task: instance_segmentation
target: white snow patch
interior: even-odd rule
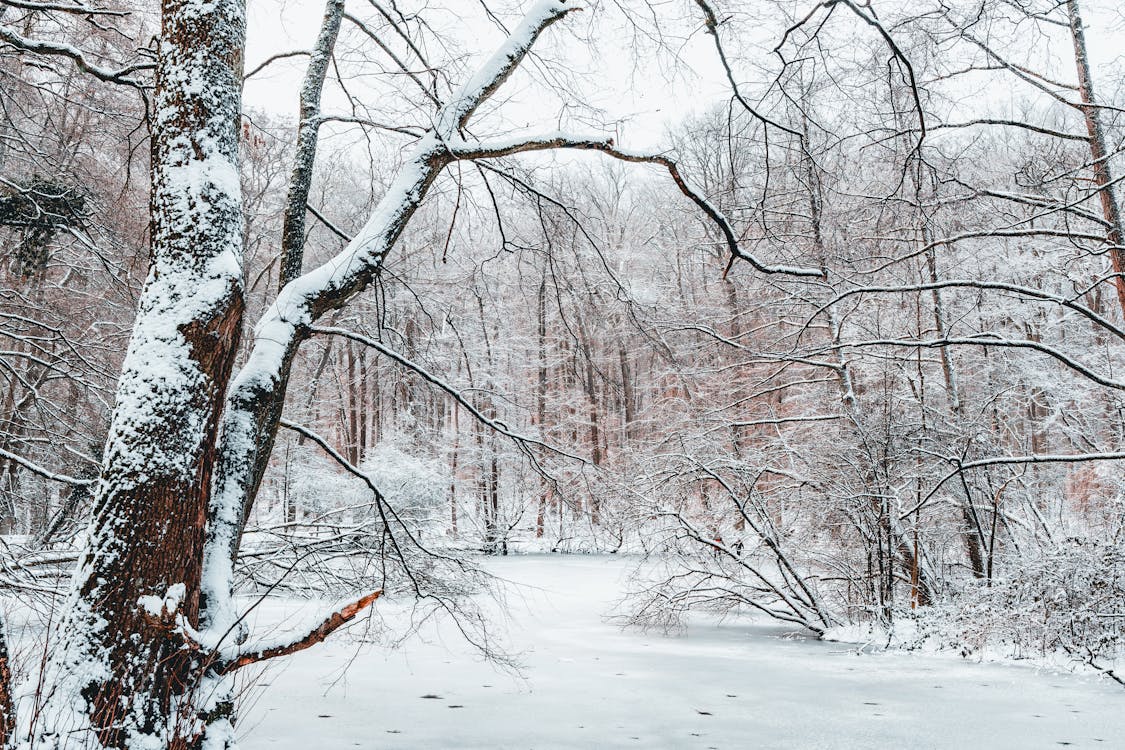
[[[984,664],[925,654],[863,651],[855,646],[816,641],[783,626],[761,621],[696,622],[680,638],[620,629],[602,619],[622,592],[629,561],[614,557],[525,556],[488,561],[492,572],[524,585],[509,596],[509,639],[524,658],[526,681],[494,670],[459,639],[451,625],[430,626],[398,652],[340,637],[271,666],[260,678],[239,727],[242,750],[296,750],[314,746],[401,748],[753,748],[980,748],[1113,747],[1125,734],[1121,688],[1098,676],[1055,673],[1018,665]],[[258,622],[287,620],[297,612],[323,611],[321,604],[269,601]],[[391,623],[408,614],[381,600],[376,609]]]

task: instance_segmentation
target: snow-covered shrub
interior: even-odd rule
[[[1076,537],[1063,540],[1048,550],[1041,550],[1007,562],[1010,574],[989,584],[983,580],[946,603],[921,614],[920,641],[936,640],[941,646],[955,648],[966,654],[986,650],[998,650],[1001,655],[1019,658],[1041,657],[1064,653],[1083,662],[1101,664],[1125,654],[1125,550],[1112,543]]]
[[[384,440],[367,452],[357,468],[371,484],[310,445],[288,445],[271,484],[272,504],[261,504],[244,537],[245,551],[239,573],[241,581],[259,590],[276,589],[322,594],[327,591],[351,593],[377,587],[390,589],[423,589],[445,596],[467,589],[461,569],[444,570],[432,547],[444,538],[435,530],[441,527],[451,480],[447,469],[420,449],[409,448],[403,438]]]
[[[382,441],[365,455],[360,467],[382,494],[386,503],[385,511],[396,516],[398,521],[412,533],[419,534],[439,523],[446,503],[451,480],[448,469],[440,462],[428,456],[403,450],[400,439],[390,439]],[[372,520],[382,525],[383,521],[377,507],[372,506],[368,512]]]
[[[279,490],[284,519],[293,522],[310,521],[331,513],[336,509],[352,505],[360,501],[360,490],[362,486],[355,477],[345,472],[333,461],[320,453],[309,450],[293,450],[287,461],[282,485]]]

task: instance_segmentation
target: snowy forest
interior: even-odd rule
[[[1125,176],[1125,8],[1112,0],[165,0],[0,0],[0,747],[24,750],[266,747],[240,718],[269,692],[273,673],[366,642],[374,653],[445,639],[466,645],[454,661],[520,672],[520,656],[499,637],[523,570],[587,583],[612,567],[612,593],[576,605],[608,638],[674,644],[706,627],[744,623],[806,644],[931,659],[943,668],[1054,670],[1077,705],[1102,705],[1098,742],[1123,742],[1125,619],[1125,247],[1120,182]],[[649,741],[655,747],[960,747],[959,740],[918,734],[841,744],[757,735],[733,719],[723,735]],[[481,733],[416,740],[381,727],[364,733],[363,747],[528,747]],[[281,711],[307,734],[294,748],[345,745],[328,716],[293,696]],[[564,734],[531,738],[542,747],[636,747]],[[373,691],[396,692],[394,679],[356,663]],[[813,668],[823,650],[792,657],[792,672]]]

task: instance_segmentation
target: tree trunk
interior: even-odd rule
[[[546,403],[548,384],[547,341],[546,289],[547,281],[545,269],[538,290],[538,363],[536,393],[536,424],[539,431],[541,440],[546,438],[545,428],[546,420]],[[551,486],[547,477],[541,477],[537,508],[535,532],[537,538],[541,538],[545,531],[545,519]]]
[[[961,533],[974,577],[981,578],[985,576],[983,553],[983,538],[979,521],[973,505],[973,496],[967,480],[962,473],[960,485],[964,493],[964,498],[960,508],[964,526]],[[951,415],[959,422],[963,420],[962,402],[957,374],[948,347],[939,348],[948,407]],[[936,336],[941,339],[947,335],[942,295],[936,285],[939,280],[935,249],[931,247],[926,253],[926,264],[929,281],[936,286],[931,291],[932,311]],[[933,245],[933,236],[928,222],[924,221],[922,228],[923,242],[928,246]]]
[[[8,748],[13,739],[16,717],[12,689],[12,676],[5,615],[0,611],[0,747]]]
[[[51,689],[35,731],[46,744],[81,745],[70,732],[88,725],[102,746],[120,748],[157,745],[178,748],[198,747],[205,731],[193,689],[204,666],[198,655],[172,636],[172,613],[194,628],[199,625],[202,555],[218,421],[239,337],[243,306],[241,229],[242,225],[238,162],[244,11],[242,0],[217,0],[204,6],[165,0],[154,102],[151,217],[151,264],[118,388],[88,542],[76,575],[77,592],[58,630],[63,641],[54,647],[44,675]]]
[[[450,515],[450,531],[453,538],[458,538],[458,501],[457,497],[458,469],[460,434],[458,421],[459,405],[453,402],[450,407],[453,442],[451,457],[450,484],[449,489]]]
[[[1109,156],[1100,111],[1093,86],[1082,20],[1078,0],[1067,0],[1067,8],[1074,49],[1083,112],[1089,138],[1094,180],[1098,190],[1104,217],[1108,225],[1106,240],[1110,247],[1110,255],[1115,276],[1114,281],[1121,310],[1125,314],[1125,270],[1125,248],[1122,244],[1125,236],[1109,161]]]
[[[344,12],[344,0],[328,0],[319,36],[307,69],[300,96],[300,117],[294,163],[290,180],[283,225],[278,289],[301,275],[304,254],[305,230],[308,197],[312,182],[318,139],[322,89]]]

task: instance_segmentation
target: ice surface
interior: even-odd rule
[[[487,565],[496,575],[526,585],[509,594],[509,639],[523,654],[525,681],[483,663],[449,626],[430,628],[396,652],[360,644],[344,635],[270,668],[251,692],[240,729],[243,750],[334,748],[716,748],[741,750],[751,748],[1125,748],[1125,690],[1096,675],[1055,674],[1020,665],[978,664],[950,656],[895,653],[861,653],[845,644],[817,642],[770,623],[697,623],[681,637],[622,630],[601,619],[622,590],[628,561],[612,557],[526,556],[492,560]],[[273,603],[261,618],[281,617],[283,605]],[[289,602],[289,608],[312,618],[311,608]]]

